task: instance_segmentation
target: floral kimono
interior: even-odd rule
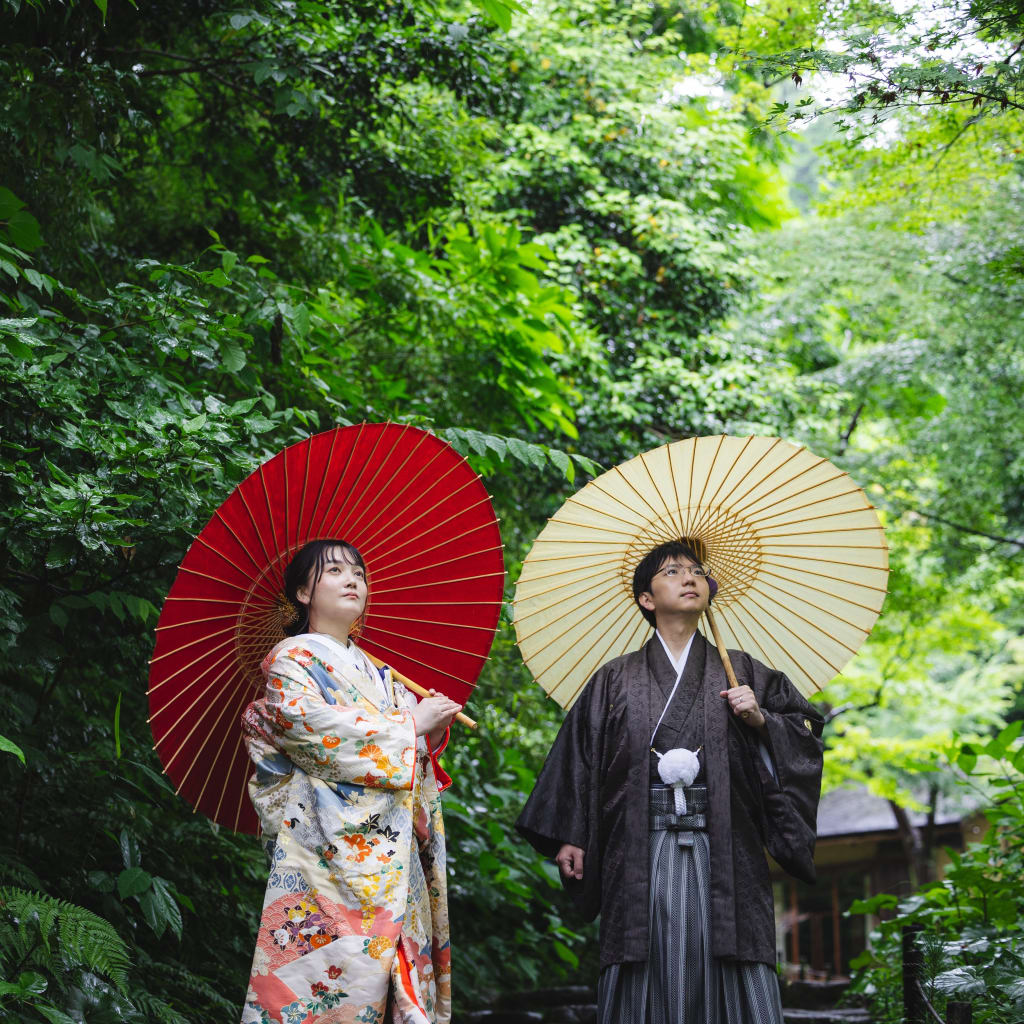
[[[255,772],[248,787],[271,847],[271,864],[242,1024],[378,1024],[387,1018],[401,1024],[446,1024],[450,1019],[450,955],[445,866],[445,846],[438,782],[449,783],[423,736],[417,739],[411,712],[416,700],[385,669],[378,672],[352,643],[346,648],[330,637],[308,633],[280,642],[265,659],[266,696],[248,705],[241,723]]]

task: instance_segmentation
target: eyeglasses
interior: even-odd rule
[[[684,573],[688,573],[697,578],[706,578],[711,576],[710,570],[697,566],[686,566],[675,564],[671,564],[659,570],[654,575],[664,574],[667,578],[674,578]]]

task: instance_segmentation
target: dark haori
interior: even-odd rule
[[[610,660],[595,673],[569,711],[516,827],[535,848],[559,862],[563,883],[587,920],[600,915],[599,1024],[782,1024],[777,977],[773,900],[765,849],[793,876],[812,883],[816,816],[822,768],[821,717],[784,676],[739,650],[727,652],[739,684],[730,689],[722,656],[696,629],[717,588],[690,544],[672,541],[654,548],[635,569],[632,592],[640,611],[657,630],[641,649]],[[668,763],[691,765],[689,773],[673,775]]]

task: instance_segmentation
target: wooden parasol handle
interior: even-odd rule
[[[728,653],[709,606],[704,613],[707,618],[714,639],[722,660],[725,670],[730,688],[738,687],[739,684],[730,661]]]
[[[425,698],[432,696],[429,690],[416,683],[392,667],[388,666],[394,678],[401,682],[405,687],[418,696]],[[455,715],[455,720],[472,729],[477,729],[477,722],[460,712]],[[364,650],[364,654],[379,668],[385,667],[386,663],[370,654]]]

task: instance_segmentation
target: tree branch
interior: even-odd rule
[[[857,407],[844,433],[840,435],[838,448],[836,454],[838,456],[842,456],[848,447],[851,436],[865,407],[865,402],[862,400]]]
[[[957,523],[938,515],[917,509],[906,507],[906,510],[925,518],[942,524],[958,531],[988,539],[998,543],[1011,545],[1024,550],[1024,540],[1016,539],[994,534]]]

